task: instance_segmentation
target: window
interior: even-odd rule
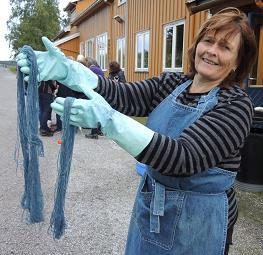
[[[164,41],[163,68],[164,70],[175,71],[182,71],[183,65],[183,57],[184,27],[184,23],[185,22],[181,21],[176,23],[165,26],[164,31]]]
[[[145,31],[147,32],[139,33],[136,36],[136,70],[139,71],[148,71],[149,61],[149,31]]]
[[[103,70],[106,70],[107,58],[107,33],[105,33],[96,37],[96,59],[98,63]]]
[[[90,39],[86,41],[85,44],[85,55],[86,53],[85,57],[89,57],[91,58],[95,57],[93,55],[93,42],[94,40],[92,39]]]
[[[118,5],[123,5],[121,4],[126,3],[126,0],[119,0]]]
[[[117,56],[116,58],[118,62],[119,63],[121,68],[124,69],[125,65],[125,38],[121,38],[117,40]]]
[[[84,42],[80,42],[80,54],[84,56],[85,56],[85,43]]]

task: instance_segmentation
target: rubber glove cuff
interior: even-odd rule
[[[134,157],[140,154],[150,142],[152,139],[155,132],[143,125],[129,117],[117,111],[114,111],[110,118],[102,129],[103,133],[109,138],[113,140],[121,147]]]
[[[83,92],[85,93],[85,88],[86,86],[92,89],[96,88],[98,84],[98,76],[85,66],[75,61],[68,59],[66,65],[67,63],[67,74],[65,78],[58,81],[61,83],[76,91]]]

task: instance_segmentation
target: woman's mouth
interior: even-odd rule
[[[202,58],[203,61],[208,64],[213,65],[219,65],[213,61],[206,58]]]

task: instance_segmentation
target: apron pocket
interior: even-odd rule
[[[165,191],[165,196],[164,211],[163,215],[158,216],[159,229],[159,233],[151,232],[151,218],[156,217],[156,215],[152,215],[153,213],[151,204],[154,197],[154,191],[149,192],[148,189],[145,191],[144,187],[145,183],[141,186],[142,188],[137,194],[137,198],[132,217],[134,222],[133,224],[136,224],[139,229],[141,235],[141,239],[150,243],[158,246],[166,250],[171,250],[173,246],[174,242],[175,232],[178,222],[180,218],[183,205],[184,201],[184,194],[179,191]]]

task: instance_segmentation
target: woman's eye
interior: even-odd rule
[[[227,50],[230,50],[230,47],[227,45],[223,45],[223,48]]]

